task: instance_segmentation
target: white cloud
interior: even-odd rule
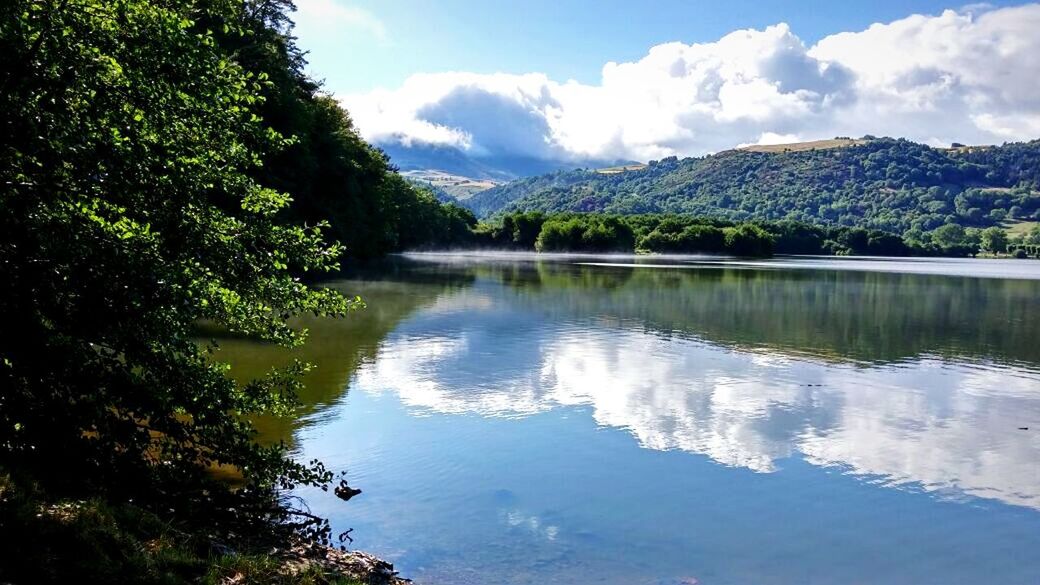
[[[363,30],[382,42],[387,39],[386,27],[382,21],[366,10],[345,4],[340,0],[296,0],[297,11],[294,18],[299,35],[300,29],[332,29],[337,30],[346,28]],[[309,32],[304,36],[310,36]]]
[[[995,10],[978,5],[933,16],[916,15],[861,31],[833,34],[809,48],[784,23],[758,30],[738,30],[710,43],[654,45],[640,61],[605,64],[599,85],[552,81],[544,75],[448,73],[414,75],[398,89],[341,96],[365,136],[373,141],[415,141],[455,146],[476,155],[523,156],[547,159],[618,158],[648,159],[671,155],[693,155],[722,150],[737,145],[867,134],[900,136],[935,144],[952,142],[983,143],[1036,138],[1040,131],[1040,95],[1035,85],[1040,69],[1040,3]]]

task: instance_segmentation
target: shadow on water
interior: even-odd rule
[[[288,419],[264,417],[255,421],[262,441],[285,441],[292,444],[296,430],[319,419],[322,412],[339,401],[348,389],[350,378],[360,365],[375,358],[381,341],[404,319],[433,302],[441,295],[472,285],[472,279],[463,274],[442,274],[421,270],[409,271],[402,281],[399,263],[392,263],[347,274],[347,278],[326,282],[324,286],[334,288],[349,296],[359,295],[368,303],[366,308],[339,319],[321,318],[299,318],[292,325],[308,330],[307,341],[303,346],[291,350],[278,346],[212,332],[206,339],[214,339],[219,347],[215,359],[231,364],[231,376],[242,383],[261,377],[273,368],[285,366],[296,360],[311,364],[314,368],[303,377],[304,387],[299,396],[301,406],[294,417]]]

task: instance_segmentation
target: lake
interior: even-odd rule
[[[265,440],[285,439],[301,458],[319,457],[364,491],[348,503],[316,490],[299,491],[313,511],[330,517],[335,532],[353,528],[353,547],[382,556],[419,584],[872,584],[1040,584],[1040,261],[996,260],[783,258],[752,262],[686,257],[412,254],[328,284],[366,299],[369,308],[344,320],[309,320],[310,342],[291,356],[315,363],[297,419],[259,421]],[[227,338],[220,353],[243,379],[289,359],[284,350]]]

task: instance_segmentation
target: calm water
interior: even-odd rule
[[[302,458],[320,457],[333,469],[344,469],[363,494],[346,504],[321,492],[301,492],[315,511],[330,516],[337,531],[353,527],[354,547],[387,557],[417,583],[714,584],[818,583],[822,584],[1040,584],[1040,261],[782,259],[744,264],[683,258],[415,255],[332,285],[367,299],[370,309],[344,321],[308,321],[312,339],[298,356],[316,363],[298,420],[262,422],[266,437],[288,439]],[[277,349],[227,339],[221,344],[237,375],[249,376],[287,358]]]

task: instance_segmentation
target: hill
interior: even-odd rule
[[[475,181],[489,180],[498,183],[524,177],[535,176],[560,170],[567,170],[582,167],[593,168],[632,164],[632,161],[611,159],[553,160],[525,156],[495,155],[477,155],[452,146],[434,145],[415,142],[408,145],[392,139],[375,144],[389,157],[396,168],[403,172],[437,172],[465,177]]]
[[[621,214],[656,213],[691,214],[737,220],[794,220],[825,225],[857,225],[901,233],[912,228],[930,230],[947,223],[975,226],[995,225],[1011,219],[1037,219],[1040,215],[1040,141],[985,147],[941,149],[900,139],[867,137],[861,138],[732,150],[709,156],[680,159],[672,157],[626,168],[562,171],[519,180],[478,193],[464,203],[481,218],[507,211],[597,211]]]
[[[501,183],[488,179],[479,179],[453,174],[438,170],[413,170],[400,172],[402,176],[412,183],[429,188],[442,199],[447,201],[464,200],[479,192],[495,187]]]

